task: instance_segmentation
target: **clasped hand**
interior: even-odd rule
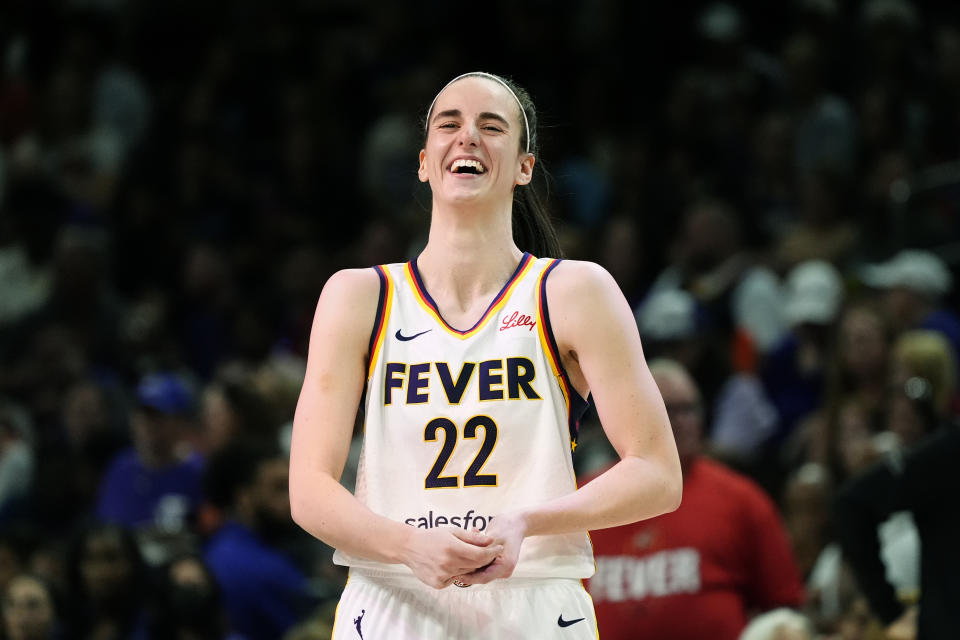
[[[515,568],[525,533],[522,517],[503,515],[491,519],[486,531],[464,529],[456,527],[443,527],[425,530],[417,529],[409,542],[404,563],[411,569],[416,577],[429,586],[440,589],[457,582],[468,585],[489,583],[493,580],[509,577]]]

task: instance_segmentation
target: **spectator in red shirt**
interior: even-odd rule
[[[753,481],[701,455],[702,413],[698,388],[686,370],[674,361],[656,360],[649,366],[664,398],[680,454],[684,477],[683,501],[677,511],[625,526],[591,532],[598,571],[587,583],[595,604],[601,637],[612,640],[620,638],[655,638],[659,640],[736,640],[753,614],[778,607],[799,607],[805,595],[784,527],[773,502]]]

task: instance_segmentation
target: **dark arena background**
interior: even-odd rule
[[[731,3],[568,0],[469,3],[324,0],[283,1],[3,0],[0,9],[0,575],[4,639],[223,638],[257,640],[328,638],[346,570],[331,563],[331,550],[290,520],[285,466],[315,305],[326,278],[339,269],[410,260],[425,243],[431,197],[416,175],[425,109],[447,79],[479,69],[510,77],[529,91],[539,111],[541,146],[537,167],[567,258],[595,261],[612,273],[634,310],[647,358],[672,357],[690,370],[701,392],[702,453],[754,482],[775,507],[804,595],[787,604],[811,625],[802,637],[847,640],[959,636],[897,635],[902,611],[937,594],[921,590],[920,549],[927,541],[907,507],[865,534],[839,515],[838,495],[887,458],[901,459],[953,424],[960,408],[956,373],[960,339],[956,277],[960,259],[960,24],[954,4],[900,0],[795,0]],[[573,464],[584,479],[613,460],[593,411],[582,424]],[[849,541],[857,548],[882,550],[887,587],[854,579]],[[594,601],[630,601],[639,619],[660,594],[625,582]],[[361,420],[343,481],[352,486],[361,434]],[[920,490],[941,491],[948,474],[930,472]],[[774,603],[745,598],[748,619]],[[669,626],[646,638],[671,640]],[[689,593],[689,616],[701,615]]]

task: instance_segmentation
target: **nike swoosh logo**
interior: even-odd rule
[[[396,338],[401,341],[408,341],[418,337],[432,330],[430,329],[426,330],[411,336],[404,336],[401,334],[401,330],[398,329],[395,335]]]
[[[580,618],[572,620],[564,620],[561,614],[558,618],[557,624],[561,627],[567,627],[584,620],[586,618]]]

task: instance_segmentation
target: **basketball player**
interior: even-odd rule
[[[419,154],[419,176],[432,190],[432,218],[427,246],[412,262],[337,272],[323,288],[312,329],[307,370],[295,417],[290,462],[290,493],[293,516],[304,529],[337,549],[335,561],[352,567],[339,607],[333,638],[595,638],[597,632],[592,603],[578,579],[591,576],[594,566],[587,530],[624,524],[674,510],[679,504],[682,480],[678,456],[663,402],[647,368],[631,310],[611,276],[597,265],[534,256],[559,255],[556,236],[530,184],[536,160],[536,114],[527,93],[499,76],[478,72],[456,77],[439,92],[427,112],[424,147]],[[578,491],[571,459],[579,420],[590,394],[620,463]],[[362,397],[365,411],[364,440],[355,497],[337,483],[347,456],[355,414]]]

